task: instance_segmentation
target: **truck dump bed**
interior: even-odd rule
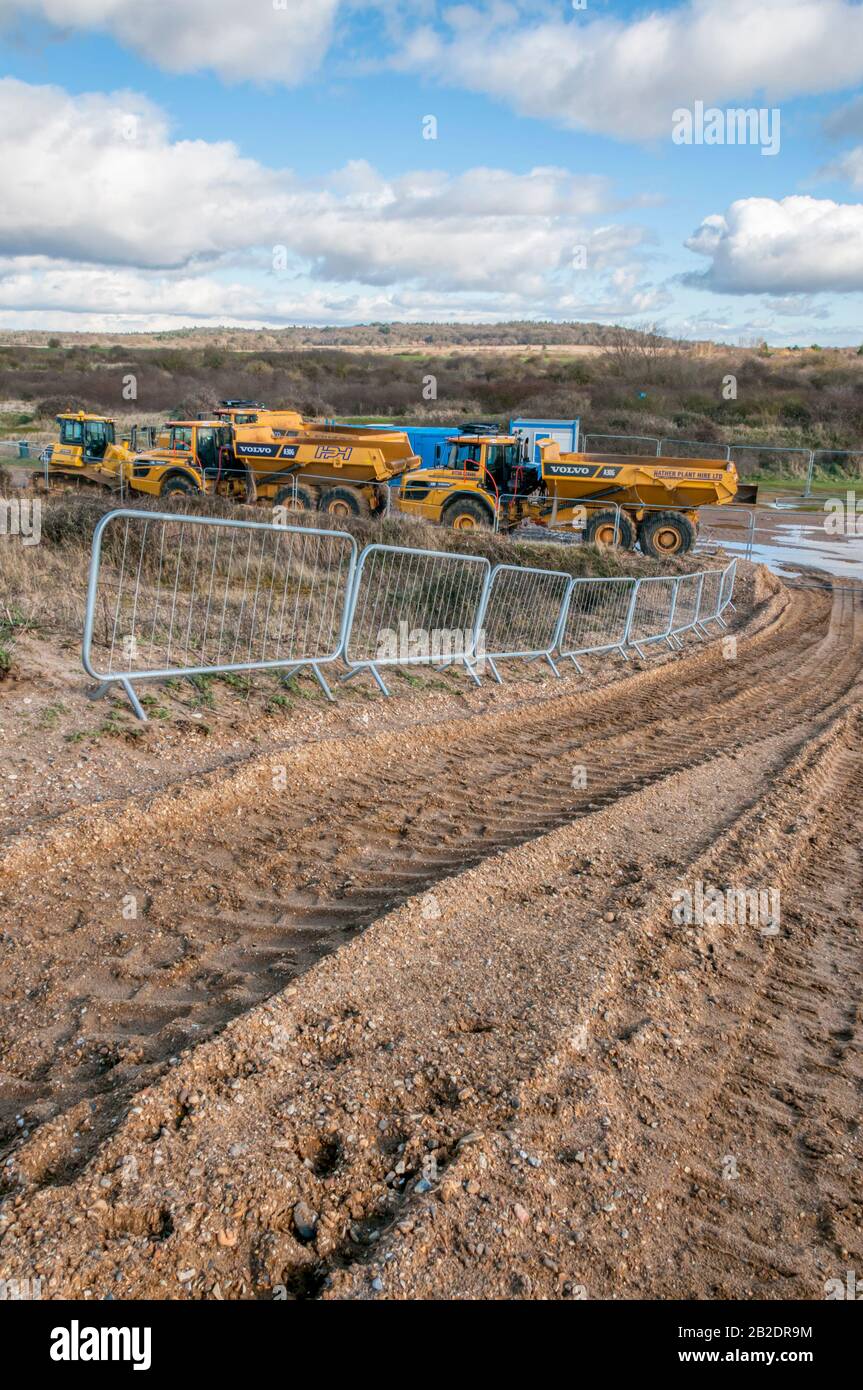
[[[402,431],[389,430],[356,432],[349,427],[316,426],[280,436],[262,440],[260,430],[236,426],[234,444],[235,455],[250,466],[260,483],[305,472],[310,478],[361,484],[389,482],[409,469],[418,467],[421,461],[414,455],[407,435]]]
[[[627,506],[665,506],[677,509],[693,509],[701,506],[728,503],[734,500],[738,487],[738,477],[735,465],[726,459],[670,458],[589,453],[581,454],[562,454],[556,441],[540,444],[542,480],[547,491],[563,502],[607,501]]]

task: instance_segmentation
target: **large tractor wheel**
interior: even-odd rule
[[[282,507],[287,511],[316,511],[318,504],[318,495],[313,489],[305,485],[298,484],[295,490],[289,485],[279,489],[274,498],[274,505]]]
[[[336,486],[324,492],[320,498],[319,509],[326,514],[336,519],[346,519],[369,516],[370,511],[368,500],[357,490],[344,486]]]
[[[201,490],[194,485],[190,479],[180,474],[173,474],[163,481],[160,490],[160,496],[165,497],[176,494],[196,494]]]
[[[639,528],[639,542],[641,550],[656,559],[685,554],[691,549],[695,541],[695,529],[689,519],[683,513],[669,512],[648,513]]]
[[[471,530],[483,528],[492,528],[493,518],[488,507],[479,500],[468,496],[452,500],[443,510],[442,519],[445,525],[457,530]]]
[[[633,550],[635,543],[635,529],[631,520],[624,512],[618,514],[612,510],[592,512],[589,516],[584,531],[584,541],[600,546],[611,547],[616,545],[626,550]]]

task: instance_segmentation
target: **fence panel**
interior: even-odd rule
[[[629,638],[629,628],[639,581],[631,578],[588,579],[580,578],[573,581],[558,649],[561,657],[568,657],[580,671],[577,656],[616,650],[627,659],[626,645]]]
[[[367,669],[384,694],[389,694],[379,667],[461,663],[478,685],[475,657],[479,619],[491,572],[489,561],[482,557],[373,544],[364,549],[357,568],[343,657],[350,668],[343,681]]]
[[[641,648],[653,642],[662,641],[674,648],[670,635],[673,625],[676,590],[678,579],[670,577],[643,578],[639,583],[630,627],[629,642],[642,656]]]
[[[721,581],[717,614],[722,614],[727,607],[734,608],[733,601],[733,594],[736,577],[737,560],[733,559],[724,572]]]
[[[700,612],[700,605],[704,575],[700,573],[682,576],[678,582],[672,631],[672,636],[678,640],[685,632],[692,631],[700,638],[697,626]]]
[[[730,458],[730,446],[726,444],[721,444],[668,437],[663,437],[659,443],[658,453],[665,457],[700,457],[711,460]]]
[[[712,621],[717,621],[724,626],[720,616],[720,612],[723,578],[723,570],[705,571],[702,588],[701,603],[698,625],[700,630],[706,632],[705,623]]]
[[[542,569],[500,564],[492,572],[479,622],[478,655],[488,664],[495,679],[502,683],[495,661],[508,658],[545,659],[555,674],[559,674],[552,655],[557,646],[566,615],[565,606],[572,580],[569,574]]]
[[[94,532],[84,634],[83,663],[88,674],[101,683],[97,696],[117,683],[123,686],[140,719],[145,717],[132,685],[136,680],[279,668],[284,677],[305,666],[310,667],[329,698],[333,698],[319,667],[341,656],[357,555],[356,542],[347,533],[120,508],[101,519]]]
[[[630,454],[651,454],[658,455],[660,451],[660,441],[659,437],[618,434],[591,433],[583,436],[583,453],[608,452]],[[607,448],[608,443],[633,447],[621,447]],[[645,445],[652,446],[647,448],[641,447]],[[594,443],[599,446],[594,448]]]

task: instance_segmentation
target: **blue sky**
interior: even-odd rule
[[[588,0],[584,8],[541,0],[444,6],[428,0],[0,0],[0,135],[6,195],[0,213],[0,325],[27,328],[164,328],[189,324],[344,323],[383,319],[579,318],[661,326],[686,337],[857,344],[863,337],[863,98],[863,4],[850,0],[697,0],[649,5]],[[676,143],[671,132],[700,104],[728,136],[728,109],[765,110],[761,134],[731,125],[732,144]],[[778,153],[763,153],[768,130],[778,131]]]

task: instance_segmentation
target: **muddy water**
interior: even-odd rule
[[[718,542],[728,553],[764,563],[775,573],[786,578],[798,577],[805,569],[816,569],[842,580],[863,580],[863,516],[857,518],[858,534],[833,534],[824,528],[829,515],[816,506],[811,511],[780,506],[755,509],[755,525],[750,549],[748,519],[741,516],[720,525],[714,512],[704,534],[705,547]],[[847,531],[853,531],[854,517],[847,520]]]

